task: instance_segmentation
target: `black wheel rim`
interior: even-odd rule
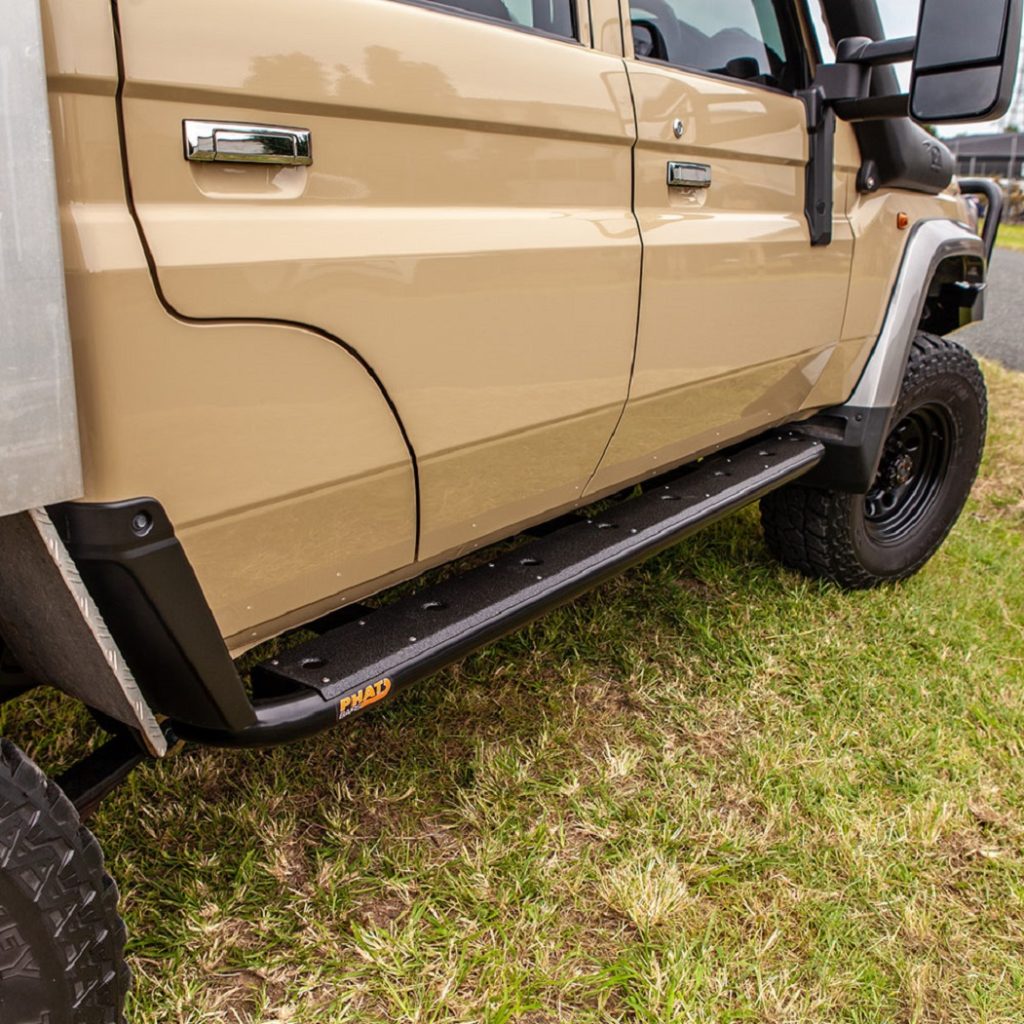
[[[942,404],[930,404],[914,410],[900,420],[887,439],[878,473],[871,491],[865,496],[864,515],[867,533],[879,545],[895,545],[904,541],[930,513],[941,491],[949,470],[956,434],[954,421],[948,409]]]

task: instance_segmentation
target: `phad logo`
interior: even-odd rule
[[[341,698],[339,702],[338,713],[339,720],[367,707],[385,698],[390,691],[392,684],[388,677]]]

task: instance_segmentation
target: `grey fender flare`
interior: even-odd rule
[[[844,404],[824,410],[798,426],[800,432],[819,440],[827,446],[824,460],[803,480],[806,484],[855,493],[866,493],[874,481],[901,388],[913,341],[920,328],[928,296],[943,265],[959,262],[973,265],[983,278],[987,268],[985,241],[963,224],[946,219],[919,221],[908,240],[880,333],[853,392]],[[979,282],[971,320],[983,318],[983,282]]]

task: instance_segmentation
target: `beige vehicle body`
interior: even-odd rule
[[[878,176],[854,123],[835,123],[832,221],[809,228],[807,185],[812,145],[804,96],[827,45],[817,0],[770,3],[766,38],[787,60],[778,80],[747,57],[707,71],[636,53],[638,24],[664,0],[536,0],[469,0],[451,5],[390,0],[131,0],[41,0],[41,28],[59,207],[83,480],[68,496],[85,510],[151,499],[173,527],[223,648],[221,660],[459,556],[772,428],[805,420],[866,393],[869,405],[891,403],[901,349],[886,350],[885,336],[913,329],[936,281],[984,274],[984,249],[939,145],[904,121],[926,166],[924,186],[895,171]],[[310,161],[188,160],[189,124],[309,133]],[[940,310],[947,330],[979,313]]]
[[[304,0],[297,4],[152,0],[120,5],[123,95],[108,0],[53,0],[43,5],[87,502],[153,496],[165,507],[233,652],[432,565],[738,439],[848,399],[878,336],[907,236],[896,218],[966,220],[957,198],[890,191],[860,197],[853,186],[861,160],[851,124],[838,125],[834,242],[825,249],[811,247],[802,206],[807,143],[801,100],[779,91],[633,60],[614,3],[577,4],[582,45],[392,0]],[[187,119],[303,126],[312,132],[313,165],[287,168],[184,161],[180,125]],[[715,187],[674,193],[664,183],[667,158],[712,163]]]

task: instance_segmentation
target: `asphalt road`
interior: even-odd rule
[[[1024,371],[1024,252],[997,248],[992,259],[986,296],[986,315],[984,321],[966,328],[956,338],[977,354],[999,361],[1009,368]]]

